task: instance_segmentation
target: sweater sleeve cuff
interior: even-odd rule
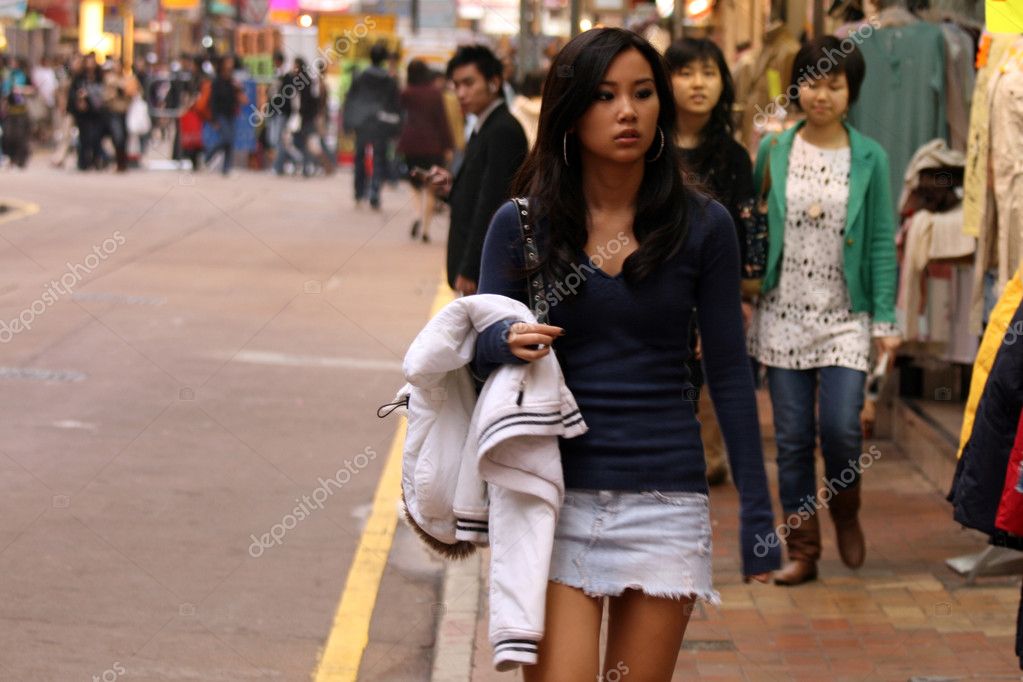
[[[494,369],[503,364],[522,364],[526,362],[513,354],[510,350],[507,340],[510,326],[519,320],[512,318],[507,318],[489,326],[480,333],[477,339],[473,371],[478,379],[485,380]]]
[[[902,333],[898,325],[892,322],[876,321],[871,322],[871,337],[874,338],[894,336],[902,337]]]

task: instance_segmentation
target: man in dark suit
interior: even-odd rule
[[[476,115],[476,122],[465,149],[463,161],[455,174],[437,166],[430,169],[430,179],[439,194],[446,195],[451,207],[451,214],[447,253],[447,273],[449,285],[463,295],[475,294],[479,279],[481,255],[485,235],[493,214],[509,197],[511,182],[527,151],[527,141],[522,127],[510,112],[502,96],[503,66],[499,59],[484,45],[461,46],[447,65],[447,77],[453,82],[463,113]]]

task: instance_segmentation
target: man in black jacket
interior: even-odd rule
[[[430,179],[440,195],[447,195],[451,208],[447,253],[447,273],[449,285],[463,295],[475,294],[479,279],[481,255],[485,235],[493,214],[509,196],[511,182],[528,149],[526,137],[521,126],[510,112],[502,96],[503,64],[487,47],[478,45],[460,47],[447,66],[447,77],[453,82],[463,113],[476,115],[477,119],[465,149],[463,162],[453,177],[446,169],[435,166],[430,170]]]
[[[371,208],[380,209],[380,189],[387,170],[387,149],[390,139],[397,134],[400,122],[399,91],[396,79],[388,73],[384,64],[390,54],[385,43],[379,42],[370,49],[371,65],[356,76],[345,98],[342,115],[343,128],[346,133],[355,132],[355,199],[357,204],[367,197],[365,165],[366,146],[372,147],[373,159],[373,172],[367,191]]]

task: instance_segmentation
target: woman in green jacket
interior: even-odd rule
[[[872,338],[879,354],[896,350],[900,341],[894,310],[896,266],[893,211],[888,182],[888,158],[883,148],[844,123],[845,114],[858,95],[866,66],[854,43],[827,36],[806,44],[795,57],[790,94],[806,115],[805,121],[781,134],[766,138],[759,147],[754,185],[768,188],[769,249],[763,287],[750,333],[750,351],[766,368],[774,415],[780,497],[785,514],[789,563],[774,576],[777,584],[792,585],[815,579],[820,551],[819,508],[828,506],[836,529],[841,559],[855,569],[865,561],[865,540],[858,520],[861,469],[869,464],[869,454],[861,458],[862,437],[859,418]],[[817,496],[814,456],[819,418],[820,441],[827,482]]]

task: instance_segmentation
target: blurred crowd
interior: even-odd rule
[[[412,169],[456,161],[464,147],[474,117],[464,115],[442,69],[415,58],[401,69],[401,58],[381,44],[372,47],[371,63],[355,71],[351,86],[342,91],[326,74],[326,65],[274,54],[272,77],[255,78],[231,56],[183,56],[164,65],[151,58],[129,67],[116,58],[99,62],[95,54],[74,55],[64,60],[44,58],[33,64],[18,56],[0,57],[0,167],[26,168],[32,153],[46,150],[54,167],[123,172],[140,165],[147,154],[197,170],[205,166],[229,174],[237,157],[245,154],[247,168],[268,170],[278,175],[332,175],[341,156],[353,161],[372,205],[379,205],[379,183],[407,179],[421,189]],[[543,71],[515,78],[512,55],[503,60],[507,68],[502,93],[532,141],[535,136]],[[416,231],[428,240],[425,224]],[[432,193],[423,193],[423,201],[432,203]],[[376,118],[382,110],[389,121]]]

